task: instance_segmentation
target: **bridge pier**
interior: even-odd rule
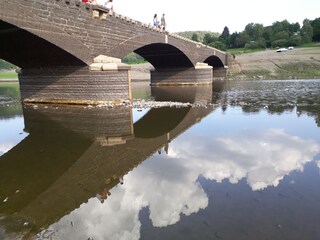
[[[131,100],[131,86],[130,67],[120,63],[95,63],[89,67],[89,66],[55,67],[50,68],[22,69],[18,76],[20,85],[21,97],[22,101],[26,103],[39,103],[62,104],[99,104],[112,103],[117,104]]]
[[[199,63],[193,68],[178,68],[158,69],[154,70],[156,71],[151,71],[151,85],[155,86],[164,85],[191,85],[208,84],[212,84],[213,74],[213,70],[212,66],[208,66],[208,64],[204,63]]]

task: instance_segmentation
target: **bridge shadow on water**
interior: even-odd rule
[[[30,134],[17,145],[5,154],[0,157],[0,225],[4,227],[6,232],[18,233],[29,237],[55,222],[98,194],[103,200],[108,197],[109,191],[122,181],[122,177],[149,157],[162,148],[166,148],[171,141],[205,117],[212,111],[213,107],[154,108],[150,110],[137,122],[133,124],[132,115],[132,109],[127,107],[105,108],[43,106],[36,107],[24,106],[23,111],[25,126],[25,131]],[[176,89],[159,87],[152,89],[152,94],[156,101],[176,101],[193,103],[204,102],[208,103],[212,102],[212,89],[210,85],[200,87],[182,88],[178,95]],[[23,222],[28,222],[28,226],[23,226]]]

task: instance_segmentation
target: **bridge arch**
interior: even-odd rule
[[[6,59],[2,56],[5,52],[7,58],[14,58],[8,55],[17,55],[17,49],[23,50],[24,56],[28,62],[27,67],[37,67],[41,63],[41,67],[60,65],[89,65],[93,62],[92,52],[79,38],[71,29],[64,26],[56,19],[50,20],[50,16],[56,12],[66,11],[68,9],[61,9],[56,5],[48,3],[43,3],[48,1],[28,3],[27,1],[23,4],[14,0],[12,1],[2,1],[0,4],[0,47],[6,45],[5,51],[0,51],[0,57]],[[14,59],[9,61],[21,67],[25,67],[16,62],[22,62],[22,60]],[[66,21],[60,15],[60,21]],[[34,51],[37,51],[38,55],[34,54]],[[11,46],[11,48],[6,47]]]
[[[179,49],[176,47],[169,44],[161,43],[153,43],[141,47],[133,51],[138,54],[148,61],[149,62],[156,68],[185,68],[192,67],[194,66],[190,59]]]
[[[205,58],[204,63],[206,63],[214,68],[222,68],[224,67],[224,63],[222,62],[220,58],[214,55],[211,55],[213,56],[209,56],[206,60]]]
[[[87,64],[77,57],[71,54],[62,48],[52,43],[41,37],[23,29],[16,26],[0,20],[0,58],[12,63],[21,68],[47,67],[50,66],[66,66],[71,65],[84,66]]]

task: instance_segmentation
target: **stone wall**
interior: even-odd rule
[[[151,85],[186,85],[207,84],[211,84],[212,82],[212,68],[198,69],[190,68],[186,68],[188,69],[162,69],[156,70],[151,72]]]
[[[104,71],[89,71],[89,67],[63,67],[59,68],[46,68],[41,70],[37,69],[31,69],[23,70],[19,75],[21,98],[26,102],[51,103],[78,104],[89,104],[120,103],[123,101],[131,99],[130,82],[129,76],[130,72],[128,70]]]

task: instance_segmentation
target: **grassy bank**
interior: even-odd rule
[[[9,79],[11,80],[18,79],[17,73],[13,71],[0,71],[0,80],[3,79]]]

